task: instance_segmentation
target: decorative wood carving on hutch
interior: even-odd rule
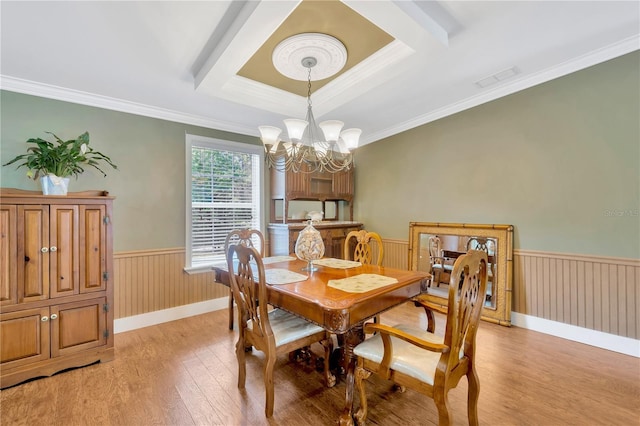
[[[342,258],[344,240],[349,231],[362,229],[362,223],[353,222],[354,168],[336,173],[322,172],[309,173],[307,165],[303,165],[300,172],[271,170],[271,202],[270,215],[272,222],[268,227],[269,237],[270,255],[287,255],[294,252],[296,241],[300,232],[306,225],[307,220],[289,220],[289,202],[293,200],[312,201],[322,201],[324,213],[326,201],[336,201],[336,219],[341,217],[339,200],[347,203],[349,221],[326,220],[314,227],[320,231],[325,245],[325,257]],[[283,205],[283,212],[277,212],[276,204],[280,200]]]
[[[31,378],[51,375],[67,368],[84,366],[99,361],[108,361],[114,359],[113,336],[113,293],[112,198],[104,191],[90,191],[70,193],[66,196],[43,196],[39,192],[1,188],[0,196],[0,388],[11,386]]]

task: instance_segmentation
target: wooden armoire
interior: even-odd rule
[[[44,196],[37,192],[2,188],[0,192],[0,387],[4,388],[35,377],[48,376],[65,369],[83,366],[99,361],[108,361],[114,358],[113,335],[113,289],[112,198],[104,191],[91,191],[71,193],[65,196]]]

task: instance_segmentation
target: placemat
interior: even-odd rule
[[[347,269],[361,266],[363,265],[359,262],[334,258],[324,258],[313,261],[313,265],[317,265],[329,267],[339,269]]]
[[[397,279],[376,274],[359,274],[359,275],[337,280],[329,280],[327,286],[351,293],[360,293],[369,291],[392,284],[397,283]]]
[[[300,274],[286,269],[273,268],[265,270],[265,278],[268,284],[274,285],[285,284],[296,282],[304,281],[308,279],[307,275]]]
[[[295,259],[297,258],[290,256],[273,256],[269,257],[265,257],[261,260],[263,260],[263,264],[266,265],[279,262],[296,260]],[[217,263],[212,266],[222,270],[227,271],[227,265],[226,261],[221,263]]]
[[[290,256],[285,255],[281,256],[276,256],[264,257],[263,260],[263,264],[267,265],[268,264],[286,261],[291,261],[296,259],[297,258]]]

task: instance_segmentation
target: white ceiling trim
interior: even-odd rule
[[[222,90],[218,92],[216,96],[225,99],[238,103],[273,112],[288,116],[297,115],[306,103],[306,98],[241,76],[234,75],[222,86]]]
[[[372,134],[366,134],[360,141],[360,146],[375,142],[402,132],[477,106],[549,81],[626,54],[640,49],[640,36],[634,36],[625,40],[597,50],[565,62],[561,64],[505,84],[483,93],[426,114],[417,116],[400,124]]]
[[[368,90],[393,78],[393,73],[388,71],[389,67],[399,63],[416,52],[408,46],[400,41],[394,41],[365,60],[318,90],[313,92],[312,97],[315,112],[320,116],[326,114],[350,101]],[[255,81],[234,74],[223,84],[219,84],[219,89],[215,90],[216,96],[235,102],[243,104],[288,116],[300,115],[306,108],[306,97],[298,95]]]
[[[581,56],[556,67],[552,67],[528,77],[517,80],[431,113],[411,118],[400,124],[375,133],[364,133],[359,145],[365,145],[413,128],[525,89],[640,49],[640,36],[634,36],[620,42]],[[0,89],[106,109],[177,122],[258,137],[258,132],[255,128],[156,107],[123,100],[12,77],[0,74]]]
[[[439,42],[448,47],[449,45],[449,35],[446,29],[432,16],[428,12],[422,5],[414,1],[409,1],[404,0],[400,1],[392,1],[396,6],[402,10],[422,27],[435,37]]]
[[[326,85],[312,95],[313,104],[318,116],[322,116],[354,99],[381,84],[394,78],[395,74],[390,69],[395,65],[400,63],[416,52],[400,40],[395,40]]]
[[[205,67],[198,71],[196,89],[205,93],[229,99],[224,89],[225,84],[236,76],[238,72],[251,57],[281,24],[297,5],[297,2],[270,2],[260,1],[256,7],[251,9],[249,16],[241,15],[245,19],[241,24],[235,21],[229,26],[229,30],[219,38],[225,43],[215,47],[212,52],[212,56],[207,59]],[[238,99],[230,99],[240,103],[248,104]]]
[[[236,123],[221,121],[209,118],[129,101],[66,88],[12,77],[10,76],[0,75],[0,89],[20,93],[95,107],[176,122],[241,134],[258,136],[257,129]]]
[[[280,89],[240,77],[236,74],[261,45],[263,40],[269,37],[298,4],[294,2],[276,2],[279,6],[274,8],[274,2],[262,2],[255,8],[241,10],[234,14],[230,13],[224,18],[233,21],[225,25],[229,28],[226,34],[217,34],[221,44],[215,48],[206,62],[206,66],[199,70],[196,77],[196,90],[227,100],[272,112],[276,112],[288,116],[299,114],[306,101],[306,97],[288,93]],[[367,13],[373,6],[359,3],[355,9],[351,3],[347,5],[375,23],[383,16],[393,14],[395,18],[385,29],[397,39],[313,94],[314,112],[319,116],[329,113],[369,90],[395,77],[389,68],[400,63],[416,52],[410,45],[416,42],[417,34],[427,32],[442,42],[442,37],[446,35],[448,45],[448,36],[443,28],[423,10],[419,10],[420,16],[433,22],[430,26],[410,18],[398,4],[375,4],[373,8],[378,13],[368,17]],[[244,21],[241,25],[238,18],[241,14]]]
[[[410,16],[407,13],[401,6],[403,2],[398,2],[392,1],[388,2],[378,1],[342,0],[346,5],[396,39],[401,41],[417,50],[421,50],[426,39],[436,41],[439,46],[448,45],[448,41],[444,43],[431,31],[423,25],[419,18]],[[427,12],[420,8],[420,14],[427,18]]]
[[[251,2],[232,2],[217,28],[215,30],[212,36],[204,47],[200,55],[204,60],[202,64],[196,64],[194,75],[194,87],[196,90],[232,43],[237,34],[241,31],[246,22],[257,7],[259,2],[255,1]]]

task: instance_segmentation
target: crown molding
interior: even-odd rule
[[[428,113],[411,118],[400,124],[366,136],[359,141],[361,146],[377,141],[456,113],[563,76],[640,49],[640,36],[634,36],[620,42],[578,57],[559,65],[509,83],[486,92]],[[0,75],[0,89],[31,95],[144,116],[246,135],[257,136],[257,130],[251,127],[181,112],[123,100],[42,83]]]
[[[257,135],[257,130],[237,123],[227,122],[187,113],[124,100],[62,87],[13,77],[0,74],[0,89],[30,95],[116,111],[153,118],[193,125],[213,129],[253,136]]]
[[[496,87],[486,92],[468,98],[462,101],[451,104],[439,109],[410,119],[396,126],[388,128],[373,134],[369,133],[365,138],[361,138],[360,146],[375,142],[391,136],[474,107],[529,88],[615,58],[640,49],[640,34],[597,50],[590,52],[558,65],[521,78],[517,80],[511,81],[502,86]]]

